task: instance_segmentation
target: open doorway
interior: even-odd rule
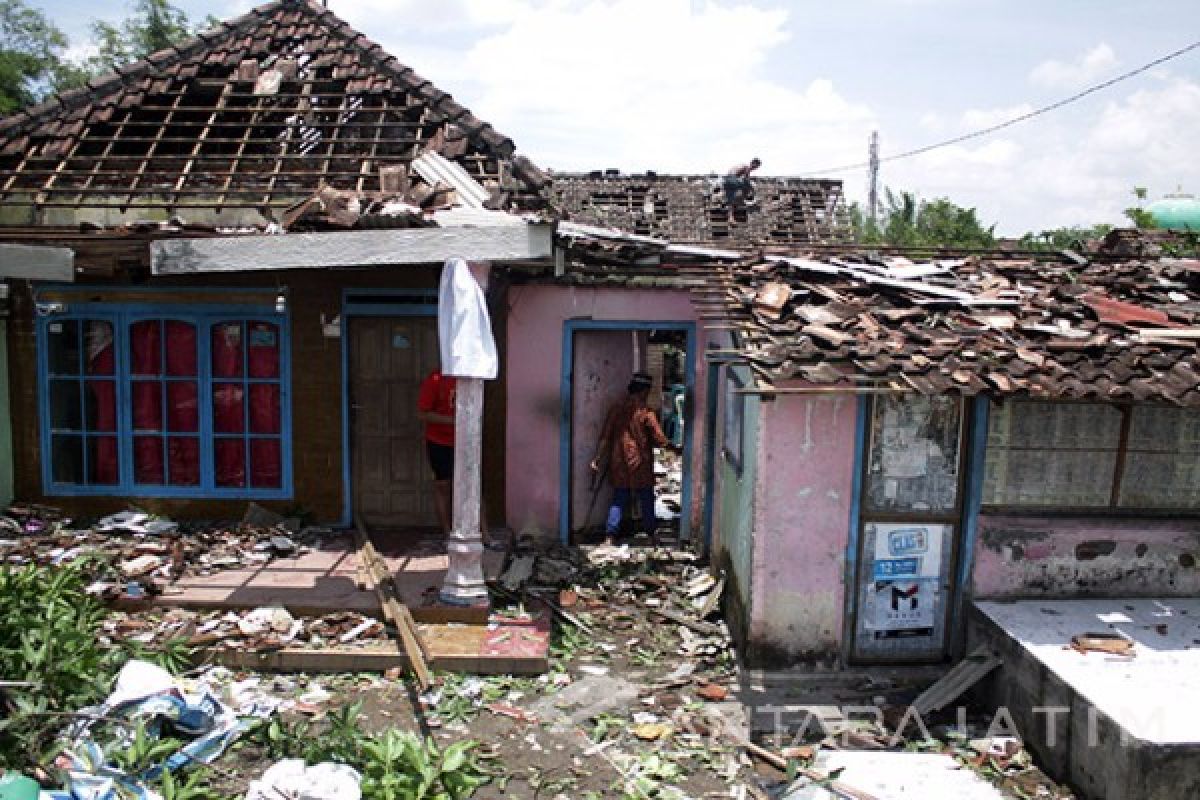
[[[690,537],[691,466],[694,327],[691,323],[608,322],[575,320],[567,323],[564,345],[562,488],[560,530],[564,541],[583,543],[603,540],[614,488],[605,464],[597,473],[590,468],[606,417],[612,407],[628,395],[627,387],[634,372],[646,372],[652,380],[647,405],[666,436],[680,451],[655,447],[654,471],[655,515],[659,536]],[[623,510],[619,535],[650,533],[639,503],[633,498]]]

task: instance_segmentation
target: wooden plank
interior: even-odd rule
[[[366,567],[366,574],[379,599],[385,615],[398,631],[406,655],[422,689],[427,689],[433,682],[427,664],[427,655],[424,651],[415,624],[406,606],[396,599],[398,593],[391,573],[371,542],[361,521],[356,518],[354,531],[358,549],[359,562]]]
[[[341,267],[359,267],[413,264],[439,264],[452,255],[471,261],[508,261],[549,259],[552,251],[551,225],[533,224],[486,227],[395,229],[269,236],[246,236],[161,240],[151,243],[152,272],[156,275]]]
[[[912,708],[923,717],[949,705],[1003,662],[986,647],[982,645],[953,667],[948,673],[919,695],[912,704]]]

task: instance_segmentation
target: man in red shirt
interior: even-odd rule
[[[454,472],[455,408],[455,377],[443,376],[440,370],[435,370],[421,382],[418,397],[418,420],[424,424],[427,453],[434,477],[435,505],[439,520],[445,532],[449,534],[452,524],[451,502]]]

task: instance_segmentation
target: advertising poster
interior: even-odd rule
[[[865,625],[879,637],[932,635],[939,610],[943,543],[950,526],[935,524],[872,524],[875,535],[871,577],[867,592]]]

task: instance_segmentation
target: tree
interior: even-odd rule
[[[27,7],[22,0],[0,0],[0,115],[5,115],[40,100],[52,86],[56,85],[58,76],[63,64],[62,55],[67,46],[66,36],[39,11]]]
[[[995,241],[994,226],[984,227],[978,218],[974,208],[962,208],[946,198],[939,198],[932,201],[920,201],[913,192],[902,191],[898,193],[886,188],[884,214],[879,224],[870,220],[856,204],[851,206],[850,215],[856,241],[865,244],[882,244],[911,247],[935,247],[939,246],[985,248],[992,247]]]
[[[193,35],[196,30],[213,22],[211,17],[204,23],[193,27],[186,13],[166,0],[134,0],[131,15],[118,25],[102,21],[93,21],[92,30],[98,52],[83,63],[82,67],[93,75],[111,71],[117,67],[143,58],[155,52],[169,47]]]
[[[1133,187],[1132,192],[1137,200],[1137,205],[1124,210],[1124,214],[1133,224],[1136,228],[1144,230],[1157,228],[1157,226],[1151,213],[1144,208],[1144,202],[1147,198],[1148,192],[1145,187]]]

